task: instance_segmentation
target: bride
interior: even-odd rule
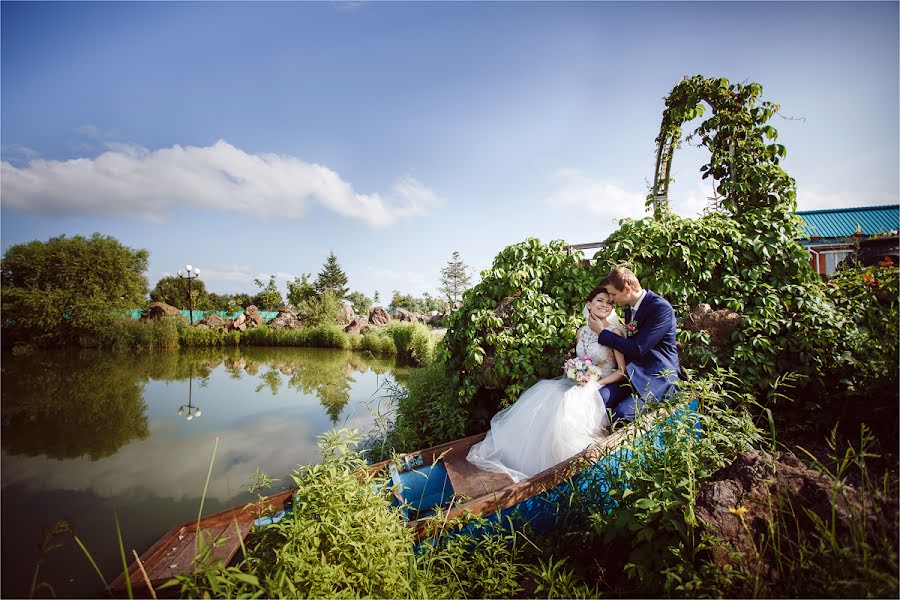
[[[500,411],[492,418],[490,429],[484,440],[471,448],[466,460],[483,470],[506,473],[516,482],[534,475],[575,455],[608,434],[609,418],[598,388],[624,379],[625,360],[622,354],[598,343],[598,336],[586,324],[577,331],[576,356],[589,357],[601,370],[601,379],[580,386],[568,378],[541,380],[525,391],[513,405]],[[585,315],[591,314],[600,320],[604,327],[624,336],[606,289],[600,286],[592,290],[587,298]]]

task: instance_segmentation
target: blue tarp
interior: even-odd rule
[[[232,318],[236,318],[243,314],[243,310],[232,313],[225,311],[215,311],[193,310],[193,320],[195,323],[201,320],[210,314],[215,314],[224,319]],[[275,318],[279,312],[275,311],[259,311],[259,313],[267,322]],[[137,319],[143,314],[143,309],[132,309],[128,311],[130,318]],[[179,310],[180,314],[186,319],[190,318],[190,310]]]

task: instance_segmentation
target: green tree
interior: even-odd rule
[[[320,295],[327,291],[331,291],[340,300],[346,297],[349,290],[346,286],[348,281],[347,276],[338,264],[336,257],[332,251],[327,258],[322,270],[319,274],[315,283],[316,290]]]
[[[454,252],[446,267],[441,269],[441,286],[439,289],[450,301],[455,303],[459,300],[463,293],[470,285],[470,280],[469,269],[461,259],[458,252]]]
[[[297,314],[303,324],[307,326],[313,326],[325,324],[332,324],[336,323],[340,312],[342,303],[332,292],[327,291],[321,295],[314,296],[303,301],[297,308]]]
[[[346,298],[351,304],[356,313],[363,315],[368,313],[372,306],[372,300],[365,296],[362,292],[354,291],[347,295]]]
[[[402,294],[397,290],[393,290],[392,297],[389,307],[402,309],[414,312],[418,312],[419,308],[418,302],[412,295],[406,294]]]
[[[433,311],[442,312],[447,308],[447,302],[426,292],[425,292],[419,303],[423,313],[428,315]]]
[[[261,310],[280,310],[284,305],[284,301],[280,292],[277,287],[274,275],[270,276],[268,284],[264,284],[260,279],[254,279],[254,282],[261,290],[253,299],[254,304]]]
[[[167,276],[160,279],[150,293],[150,299],[154,302],[163,302],[180,309],[188,309],[188,282],[177,276]],[[191,290],[194,294],[193,309],[198,310],[210,310],[215,308],[211,298],[205,287],[205,283],[199,279],[194,279],[191,283]]]
[[[116,238],[95,233],[89,238],[78,235],[69,238],[65,236],[54,237],[45,242],[37,241],[10,246],[0,262],[0,280],[2,284],[2,323],[7,340],[27,339],[31,343],[75,341],[115,317],[115,311],[145,306],[148,283],[144,273],[147,269],[149,254],[145,249],[137,250],[124,246]]]
[[[297,309],[304,303],[316,298],[319,294],[316,290],[315,281],[310,282],[311,274],[301,274],[301,277],[295,277],[293,281],[288,282],[288,289],[287,298],[289,303]]]
[[[376,306],[379,304],[380,300],[380,296],[378,291],[377,290],[374,292],[373,299],[373,305]]]

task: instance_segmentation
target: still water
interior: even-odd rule
[[[114,515],[118,516],[129,561],[132,547],[140,553],[176,523],[196,517],[216,438],[218,445],[203,512],[209,514],[251,499],[243,487],[257,468],[280,480],[278,488],[290,483],[288,475],[297,465],[318,462],[317,435],[336,427],[359,428],[364,434],[373,430],[373,415],[384,411],[384,385],[403,373],[390,361],[378,360],[341,350],[282,348],[246,348],[228,350],[176,351],[135,356],[94,351],[37,352],[24,357],[2,356],[2,546],[2,576],[0,590],[1,597],[28,597],[43,531],[62,518],[85,544],[109,582],[121,571]],[[69,533],[54,540],[63,546],[46,554],[37,581],[49,584],[60,598],[102,595],[102,584]],[[35,595],[50,597],[50,588],[42,586]]]

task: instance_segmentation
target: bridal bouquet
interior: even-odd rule
[[[576,357],[566,361],[564,365],[564,373],[578,385],[583,385],[592,381],[597,381],[602,377],[601,369],[593,363],[592,359],[585,357]]]

